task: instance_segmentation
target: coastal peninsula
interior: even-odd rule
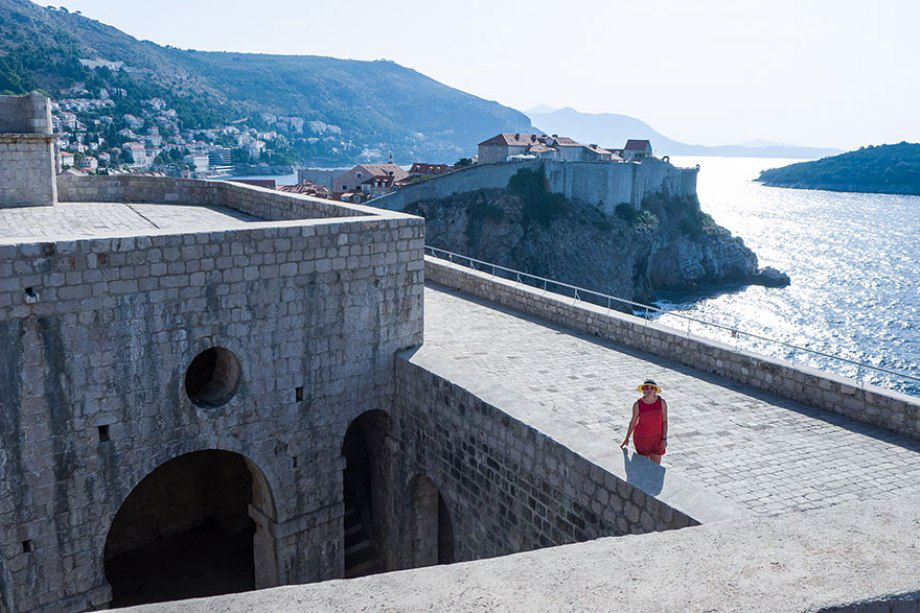
[[[779,168],[763,170],[757,180],[767,186],[849,192],[877,193],[907,195],[920,195],[920,144],[902,142],[897,144],[865,147],[858,150],[814,161],[798,163]]]

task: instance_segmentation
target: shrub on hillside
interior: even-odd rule
[[[508,186],[509,191],[520,198],[523,204],[523,213],[525,220],[535,221],[546,226],[550,225],[554,220],[565,215],[568,209],[568,202],[563,195],[549,192],[546,187],[546,182],[543,170],[534,170],[522,168],[509,179]]]

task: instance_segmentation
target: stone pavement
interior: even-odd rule
[[[879,501],[901,496],[920,495],[920,442],[841,416],[801,405],[670,361],[575,332],[436,285],[428,285],[425,295],[425,350],[453,359],[462,375],[453,382],[481,386],[484,382],[509,389],[552,415],[558,423],[581,428],[587,440],[606,439],[614,449],[623,438],[638,385],[645,378],[654,378],[664,389],[663,396],[669,401],[669,448],[663,464],[680,475],[760,515],[774,515],[790,511],[823,508],[851,501]]]
[[[250,222],[263,220],[234,210],[220,207],[191,206],[172,204],[80,203],[59,203],[54,206],[0,209],[0,240],[32,238],[39,239],[64,239],[97,237],[127,232],[143,232],[161,229],[181,229],[214,231],[241,227]]]

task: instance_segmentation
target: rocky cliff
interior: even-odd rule
[[[426,218],[426,244],[523,271],[637,301],[654,301],[656,291],[686,291],[746,284],[788,285],[788,277],[772,269],[759,269],[757,256],[729,231],[717,225],[700,208],[696,198],[670,198],[659,193],[645,198],[641,210],[622,204],[614,215],[606,215],[595,207],[543,192],[541,175],[510,182],[509,189],[491,189],[459,194],[448,198],[418,201],[405,210]]]

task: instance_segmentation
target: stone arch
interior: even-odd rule
[[[388,412],[373,409],[362,414],[352,421],[343,438],[341,453],[345,460],[343,475],[344,528],[344,576],[348,578],[374,574],[394,567],[390,542],[391,509],[393,505],[391,479],[393,462],[391,441],[392,421]]]
[[[410,485],[411,506],[410,517],[410,539],[408,549],[411,560],[411,567],[420,567],[441,564],[449,564],[455,562],[455,546],[453,526],[445,501],[436,484],[427,475],[419,474],[412,481]]]
[[[121,504],[108,529],[103,552],[104,573],[112,588],[112,607],[220,594],[278,585],[278,572],[273,529],[276,513],[273,495],[267,477],[254,462],[239,453],[216,449],[193,451],[176,456],[160,464],[139,481]]]

